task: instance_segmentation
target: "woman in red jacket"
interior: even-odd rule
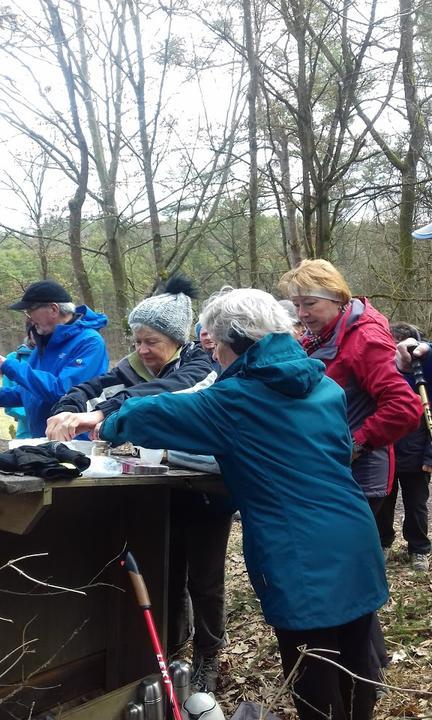
[[[417,427],[422,411],[420,399],[411,389],[395,366],[395,343],[390,333],[387,319],[372,306],[366,298],[353,298],[346,282],[337,269],[328,261],[318,259],[305,261],[282,277],[279,288],[283,295],[290,298],[296,306],[300,321],[305,325],[306,331],[300,341],[309,356],[322,360],[326,366],[326,374],[337,382],[346,392],[348,420],[353,440],[352,473],[367,497],[375,516],[388,493],[393,475],[393,443]]]

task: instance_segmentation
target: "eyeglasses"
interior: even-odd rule
[[[26,310],[24,311],[24,315],[29,319],[31,319],[31,314],[36,310],[40,308],[45,306],[45,304],[36,304],[32,306],[31,306]]]

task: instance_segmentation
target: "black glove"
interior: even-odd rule
[[[61,479],[72,479],[79,476],[81,472],[90,466],[90,458],[80,452],[70,449],[62,443],[56,441],[41,444],[36,446],[24,445],[0,454],[0,471],[11,473],[17,472],[40,477],[50,480]]]

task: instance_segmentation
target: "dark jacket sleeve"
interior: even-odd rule
[[[118,393],[111,398],[98,404],[95,409],[102,411],[105,417],[107,417],[121,408],[125,401],[131,398],[139,398],[156,395],[166,392],[174,392],[189,389],[206,379],[212,373],[216,379],[209,357],[201,348],[196,346],[186,349],[182,355],[180,366],[176,369],[168,371],[166,375],[148,382],[143,382]]]
[[[432,441],[428,433],[427,439],[425,444],[423,460],[423,465],[425,465],[429,467],[432,467]]]
[[[114,367],[110,372],[100,376],[91,379],[74,387],[66,394],[52,407],[51,412],[52,416],[66,411],[79,413],[87,410],[86,404],[88,400],[94,399],[99,397],[105,389],[120,384],[127,384],[127,379],[118,367]]]

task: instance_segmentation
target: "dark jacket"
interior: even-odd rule
[[[107,316],[95,312],[86,306],[78,306],[76,310],[76,319],[71,323],[57,325],[47,343],[33,350],[27,363],[20,362],[16,359],[6,359],[1,368],[3,374],[16,383],[15,387],[0,390],[0,406],[21,406],[25,408],[28,424],[32,437],[41,437],[45,435],[47,418],[51,415],[51,407],[79,381],[88,379],[107,370],[108,366],[108,356],[104,341],[98,330],[107,324]]]
[[[395,344],[389,330],[387,319],[372,306],[366,298],[354,298],[348,311],[338,323],[332,338],[310,356],[322,359],[326,366],[326,374],[333,379],[346,391],[349,424],[353,438],[360,444],[366,444],[369,450],[353,462],[353,474],[368,497],[383,497],[388,493],[393,477],[394,466],[392,444],[417,427],[422,413],[421,402],[397,370],[395,363]]]
[[[86,402],[90,401],[92,409],[101,410],[105,417],[118,410],[127,399],[133,397],[141,397],[167,392],[174,392],[192,388],[199,383],[207,380],[210,385],[216,377],[207,354],[198,346],[191,342],[181,348],[178,357],[164,367],[157,377],[153,377],[143,366],[136,352],[122,359],[110,372],[92,379],[73,388],[56,403],[52,410],[52,414],[57,414],[64,411],[77,412],[85,412],[88,408]],[[103,395],[104,399],[98,400]]]
[[[423,465],[432,466],[432,445],[431,438],[423,418],[420,427],[403,438],[395,444],[396,470],[396,474],[400,473],[421,472]]]
[[[214,454],[221,468],[223,478],[241,512],[244,537],[244,551],[248,572],[268,623],[280,628],[295,629],[323,628],[347,623],[379,608],[387,599],[385,568],[376,525],[363,493],[353,478],[350,469],[351,439],[347,423],[345,395],[342,389],[324,374],[324,365],[319,361],[308,358],[297,342],[287,334],[265,336],[226,369],[214,385],[200,392],[185,394],[166,393],[157,397],[130,399],[102,424],[101,437],[117,444],[128,441],[152,448],[164,447],[201,454]]]
[[[418,428],[404,437],[395,445],[396,467],[396,473],[401,473],[420,472],[423,465],[432,466],[432,441],[423,416]],[[429,398],[431,397],[432,379],[432,351],[427,356],[422,358],[423,375],[427,383],[427,389]],[[415,390],[415,379],[412,373],[403,373],[402,375],[411,387]]]

